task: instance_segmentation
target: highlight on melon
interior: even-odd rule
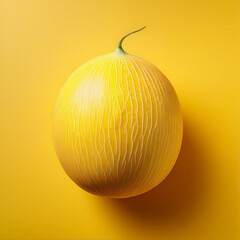
[[[113,198],[127,198],[142,194],[152,189],[165,179],[173,167],[177,159],[181,146],[183,127],[180,103],[173,87],[169,81],[157,67],[142,58],[126,53],[122,47],[123,40],[128,36],[143,29],[142,28],[124,36],[115,51],[88,61],[73,72],[63,87],[58,97],[54,113],[53,132],[55,149],[61,165],[70,178],[81,188],[93,194]]]

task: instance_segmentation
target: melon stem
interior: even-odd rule
[[[131,32],[127,34],[121,38],[119,43],[118,48],[119,49],[124,52],[125,52],[122,47],[122,42],[123,44],[124,39],[130,35],[131,35],[144,29],[146,26],[143,27],[137,30]]]

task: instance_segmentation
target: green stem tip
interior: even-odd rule
[[[131,32],[127,34],[121,38],[119,43],[118,48],[119,49],[124,52],[125,52],[122,47],[122,42],[123,44],[124,39],[130,35],[131,35],[144,29],[145,28],[147,27],[145,26],[137,30]]]

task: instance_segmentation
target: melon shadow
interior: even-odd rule
[[[184,128],[182,145],[177,162],[172,170],[165,180],[152,190],[142,195],[126,199],[106,199],[115,208],[120,208],[121,211],[125,211],[131,217],[135,217],[139,221],[144,220],[144,222],[163,221],[163,222],[177,220],[184,220],[187,216],[192,214],[199,206],[205,188],[206,188],[206,171],[204,170],[206,161],[206,157],[204,155],[204,150],[201,146],[201,142],[197,137],[197,135],[194,136],[194,130],[186,120],[184,120]]]

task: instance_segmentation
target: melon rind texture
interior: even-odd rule
[[[158,68],[142,58],[118,52],[114,52],[94,59],[80,66],[69,78],[60,92],[55,108],[53,130],[55,148],[61,165],[70,178],[83,189],[94,194],[114,198],[125,198],[135,196],[146,192],[157,186],[168,175],[175,163],[180,150],[182,138],[183,126],[180,103],[176,94],[168,79],[164,76]]]

